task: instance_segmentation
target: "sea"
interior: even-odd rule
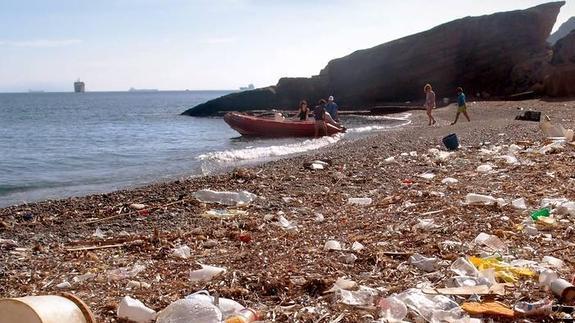
[[[345,116],[341,119],[348,129],[347,133],[318,139],[295,138],[273,139],[244,138],[228,126],[221,117],[192,117],[179,115],[185,110],[203,102],[227,94],[232,91],[159,91],[155,92],[23,93],[0,93],[0,207],[46,200],[108,192],[159,182],[218,173],[235,167],[251,165],[304,153],[333,145],[339,142],[410,124],[409,114],[382,116]]]

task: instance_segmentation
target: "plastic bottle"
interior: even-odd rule
[[[236,314],[232,316],[227,318],[224,323],[247,323],[254,322],[259,320],[259,316],[257,312],[256,311],[249,308],[245,308],[241,310]]]
[[[241,205],[248,204],[254,200],[258,197],[254,194],[246,191],[234,192],[222,191],[222,192],[205,189],[196,192],[193,194],[195,198],[202,202],[207,203],[216,203],[226,205]]]
[[[543,208],[536,211],[531,214],[531,218],[535,221],[536,221],[543,217],[549,217],[550,213],[550,210],[547,208]]]

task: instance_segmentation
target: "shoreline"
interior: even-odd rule
[[[509,198],[524,196],[532,208],[548,195],[575,200],[575,192],[560,184],[570,176],[566,170],[574,163],[561,155],[527,156],[535,165],[506,166],[503,162],[478,153],[481,142],[498,145],[529,141],[534,146],[543,140],[537,123],[512,120],[522,109],[534,108],[550,115],[553,121],[572,129],[575,118],[575,102],[545,102],[533,100],[517,102],[478,102],[469,104],[470,123],[460,121],[456,126],[448,126],[455,114],[453,106],[433,111],[439,126],[428,127],[424,111],[413,110],[410,125],[291,157],[229,172],[101,194],[0,208],[0,238],[16,240],[17,247],[6,250],[6,262],[0,268],[0,296],[10,297],[61,292],[55,285],[87,273],[96,274],[94,279],[73,284],[71,289],[90,306],[101,322],[116,322],[114,307],[124,295],[131,295],[157,310],[193,292],[206,289],[267,313],[275,313],[277,321],[289,321],[297,316],[301,321],[316,320],[325,315],[333,319],[345,312],[343,322],[353,322],[368,314],[377,315],[373,309],[344,306],[330,294],[323,294],[338,277],[348,277],[361,285],[384,288],[386,296],[413,287],[423,279],[437,285],[443,281],[440,275],[428,275],[407,264],[405,257],[387,256],[386,252],[415,252],[449,261],[461,256],[474,254],[473,250],[443,250],[440,246],[443,240],[472,241],[479,232],[501,235],[522,258],[530,259],[565,244],[560,238],[565,230],[554,233],[552,242],[542,239],[528,240],[514,229],[526,214],[506,208],[468,207],[460,204],[466,193],[481,193]],[[206,218],[205,212],[222,206],[200,203],[192,197],[193,192],[208,188],[219,190],[246,190],[260,197],[245,209],[249,213],[226,220]],[[453,162],[437,163],[424,158],[430,148],[441,148],[441,138],[453,131],[457,134],[464,148],[455,153]],[[128,280],[110,282],[106,278],[107,270],[144,263],[147,270],[130,279],[151,284],[151,289],[133,289],[125,287]],[[189,273],[199,263],[224,267],[229,271],[209,282],[190,282]],[[327,240],[338,240],[348,246],[357,241],[366,246],[351,264],[344,258],[350,252],[322,250]],[[412,230],[417,218],[439,210],[442,214],[430,215],[442,228],[432,232],[419,232]],[[191,259],[179,259],[170,255],[170,249],[185,244],[193,250]],[[69,248],[109,244],[114,241],[125,245],[115,248],[68,252]],[[477,175],[474,171],[477,164],[492,162],[500,173]],[[317,159],[330,161],[332,165],[324,170],[311,171],[303,165]],[[274,224],[279,212],[298,227],[294,230],[285,230]],[[346,204],[353,197],[371,197],[375,203],[365,207]],[[446,176],[459,177],[460,183],[447,188],[439,182]],[[544,295],[536,289],[517,291],[530,299]],[[129,209],[131,203],[146,204],[147,213]],[[565,249],[552,255],[565,259],[572,256],[572,250]],[[434,180],[422,180],[419,175],[430,171],[437,175]],[[573,263],[567,261],[563,273],[573,272]],[[93,236],[97,227],[105,233],[104,239]],[[520,249],[524,245],[532,246],[533,253]],[[315,313],[304,310],[306,306],[316,307]],[[546,171],[555,173],[555,177],[543,177]],[[393,155],[398,163],[384,162]],[[324,221],[316,221],[317,213],[322,213]],[[417,156],[400,156],[416,150]],[[406,178],[415,184],[404,186]],[[504,215],[511,219],[507,222],[500,219]],[[448,267],[440,270],[441,274],[449,272]]]

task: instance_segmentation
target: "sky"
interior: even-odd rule
[[[162,90],[184,90],[234,89],[253,83],[257,88],[275,84],[280,77],[308,77],[317,74],[332,59],[415,33],[458,18],[526,8],[547,2],[539,0],[308,0],[28,0],[0,0],[0,92],[18,92],[32,90],[57,91],[71,91],[73,82],[79,78],[86,82],[86,91],[122,91],[131,88],[154,88]],[[557,26],[575,14],[575,0],[568,0],[558,19]]]

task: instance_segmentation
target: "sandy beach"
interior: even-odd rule
[[[468,110],[472,123],[460,118],[459,123],[450,127],[457,109],[454,105],[433,111],[438,124],[429,128],[424,110],[414,111],[410,125],[351,142],[341,142],[315,152],[220,175],[183,180],[97,195],[9,207],[0,210],[0,295],[7,297],[72,292],[89,304],[99,322],[117,322],[116,307],[122,297],[129,295],[158,311],[191,293],[204,290],[235,300],[262,313],[266,321],[299,322],[328,322],[337,318],[342,322],[369,322],[381,317],[376,301],[384,297],[426,284],[441,288],[454,273],[450,271],[451,263],[461,257],[483,255],[481,248],[471,243],[482,232],[499,237],[508,247],[503,254],[540,263],[543,256],[552,256],[563,260],[564,266],[553,269],[562,277],[570,281],[574,272],[572,236],[575,218],[555,213],[556,223],[544,228],[536,235],[526,235],[521,225],[530,212],[539,209],[543,198],[564,198],[575,201],[574,179],[575,147],[567,145],[545,155],[538,151],[547,144],[537,122],[514,121],[521,109],[542,111],[555,123],[575,128],[575,101],[549,102],[533,100],[517,102],[470,102]],[[208,210],[226,208],[219,205],[199,202],[191,194],[206,188],[224,191],[246,190],[259,196],[255,201],[239,209],[248,213],[221,219],[204,216]],[[343,304],[340,293],[328,291],[341,276],[378,291],[371,304],[358,306]],[[519,301],[537,301],[553,295],[538,286],[537,279],[523,278],[496,299],[512,307]],[[526,199],[527,210],[514,209],[510,204],[485,206],[465,205],[465,198],[468,193],[479,193],[510,201],[519,198]],[[199,264],[223,267],[227,272],[206,282],[190,281],[190,271],[200,268]],[[429,149],[445,151],[440,139],[455,132],[463,145],[461,149],[443,159]],[[417,253],[437,259],[436,269],[426,272],[409,263],[409,256]],[[146,268],[132,278],[110,280],[110,270],[142,264]],[[174,257],[171,250],[181,245],[191,247],[191,256],[186,259]],[[502,158],[512,144],[521,146],[514,164]],[[315,160],[327,161],[331,165],[322,170],[312,170],[305,166]],[[372,198],[372,203],[365,206],[348,204],[348,198]],[[346,250],[324,250],[328,240],[338,240]],[[420,219],[433,219],[434,228],[414,228]],[[280,215],[296,227],[286,228],[277,223]],[[476,167],[490,163],[492,171],[479,173]],[[354,242],[363,244],[363,250],[349,250]],[[448,176],[459,181],[448,185],[441,182]],[[128,206],[135,203],[145,205],[140,211]],[[139,287],[129,281],[149,284],[150,288]],[[67,281],[72,286],[63,289],[56,286]],[[434,174],[433,179],[420,177],[426,173]],[[104,237],[93,236],[97,229]]]

